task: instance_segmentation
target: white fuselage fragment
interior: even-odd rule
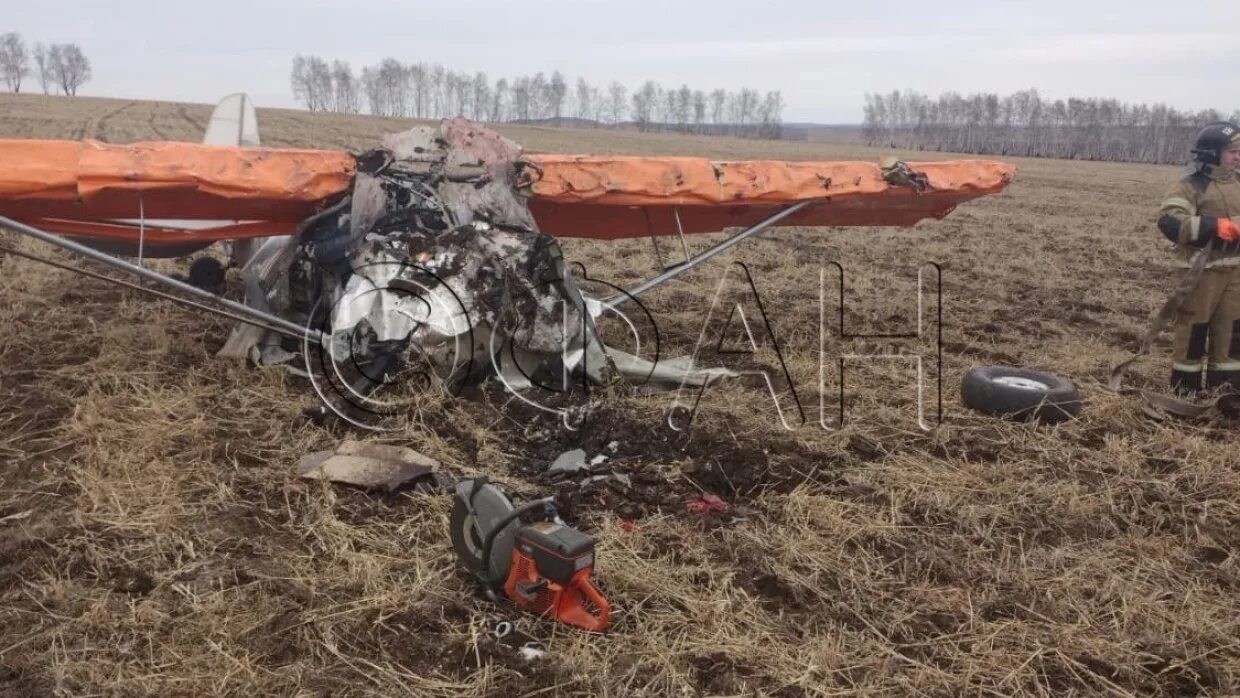
[[[414,342],[426,351],[463,336],[473,328],[470,310],[475,305],[473,297],[463,280],[444,279],[445,283],[429,286],[416,281],[415,268],[386,249],[366,247],[353,258],[354,273],[350,275],[331,312],[332,356],[339,360],[357,350],[353,343],[363,322],[373,331],[377,342]],[[392,284],[398,279],[407,282],[398,288]]]

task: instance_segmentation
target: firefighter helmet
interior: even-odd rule
[[[1209,124],[1199,131],[1192,153],[1197,161],[1217,166],[1220,162],[1222,152],[1233,146],[1240,146],[1240,127],[1231,122],[1222,121]]]

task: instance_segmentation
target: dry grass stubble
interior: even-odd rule
[[[751,272],[809,423],[784,432],[762,387],[749,380],[709,390],[687,436],[662,427],[670,397],[613,393],[579,435],[490,391],[475,400],[435,400],[405,420],[392,439],[441,459],[451,474],[485,473],[525,494],[558,491],[572,520],[598,536],[600,582],[619,611],[611,634],[589,637],[481,599],[453,561],[446,534],[447,498],[333,488],[293,479],[295,460],[346,435],[309,424],[300,413],[315,400],[295,378],[214,359],[227,324],[14,258],[0,265],[0,584],[0,687],[13,694],[202,695],[247,693],[393,695],[1224,695],[1239,687],[1240,492],[1234,423],[1159,424],[1143,419],[1132,400],[1102,390],[1109,366],[1128,351],[1173,279],[1151,225],[1152,209],[1175,168],[1023,160],[1011,190],[910,230],[781,230],[762,237],[647,299],[670,356],[692,349],[727,263],[743,260]],[[917,429],[908,371],[858,364],[846,389],[848,422],[832,432],[818,427],[819,270],[836,261],[849,273],[845,324],[850,331],[896,332],[913,326],[915,270],[929,260],[942,266],[945,423],[929,434]],[[3,97],[7,136],[196,139],[205,106]],[[1087,401],[1081,419],[1054,428],[1003,422],[966,412],[955,389],[970,364],[1013,363],[1054,370],[1077,381]],[[846,145],[774,143],[507,127],[504,131],[531,149],[787,158],[874,158],[878,153]],[[263,136],[272,144],[360,148],[399,122],[262,111]],[[537,476],[549,456],[578,442],[596,452],[613,439],[622,443],[612,462],[636,484],[574,493]],[[567,256],[621,287],[644,276],[656,263],[647,243],[566,241]],[[488,634],[501,618],[547,645],[548,658],[528,664]],[[722,495],[740,518],[690,516],[682,502],[702,490]],[[1134,384],[1159,387],[1164,380],[1163,358],[1141,362]],[[743,367],[780,365],[766,344],[755,354],[718,357]],[[723,295],[755,319],[751,294],[738,284]],[[828,350],[877,351],[882,342],[828,340]]]

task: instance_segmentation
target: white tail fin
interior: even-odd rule
[[[236,93],[224,97],[215,107],[205,132],[203,144],[248,147],[256,147],[260,145],[256,113],[252,102],[246,93]]]
[[[213,111],[205,132],[203,141],[205,145],[256,147],[260,145],[256,113],[252,100],[244,93],[233,93],[222,98]],[[251,260],[266,241],[257,239],[231,241],[227,245],[232,263],[242,267]],[[285,240],[283,236],[271,239]]]
[[[224,97],[216,106],[205,131],[203,145],[257,147],[260,143],[255,109],[248,95],[240,92]],[[178,257],[187,256],[210,244],[174,244],[157,249],[140,242],[137,246],[119,242],[102,248],[99,243],[84,239],[84,243],[114,254],[160,257]],[[241,221],[193,220],[124,219],[112,222],[141,229],[142,225],[195,230],[206,229]],[[234,242],[231,255],[239,265],[247,261],[263,241],[248,239]],[[272,239],[287,239],[280,237]]]

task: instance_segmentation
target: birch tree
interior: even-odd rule
[[[0,73],[11,91],[19,94],[23,80],[30,72],[30,58],[21,35],[15,32],[8,32],[0,36]]]
[[[345,113],[358,113],[360,109],[360,92],[358,83],[348,63],[340,60],[335,60],[332,65],[333,108],[336,112]]]
[[[47,47],[41,43],[36,43],[33,50],[33,56],[37,77],[44,95],[48,95],[50,86],[58,82],[58,78],[55,75],[51,63]]]
[[[608,112],[611,124],[616,125],[620,123],[626,110],[628,100],[627,97],[627,88],[622,84],[618,82],[613,82],[609,85],[608,92]]]
[[[92,75],[90,62],[78,44],[66,44],[54,45],[50,51],[50,57],[54,65],[54,72],[65,95],[70,96],[76,96],[77,91],[81,85],[90,80]]]

